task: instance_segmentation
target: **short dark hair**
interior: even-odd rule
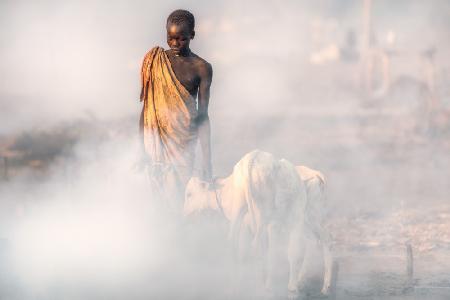
[[[195,19],[192,13],[186,10],[179,9],[174,11],[168,16],[166,26],[170,25],[168,24],[172,24],[179,25],[184,24],[188,26],[189,30],[193,31],[195,27]]]

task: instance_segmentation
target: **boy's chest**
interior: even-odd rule
[[[195,95],[197,91],[199,84],[199,76],[194,64],[190,62],[183,61],[180,59],[171,59],[172,68],[178,80],[191,94]]]

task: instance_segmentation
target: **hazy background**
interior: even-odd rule
[[[299,108],[306,101],[320,102],[320,97],[309,93],[308,88],[312,84],[311,71],[321,72],[308,64],[309,56],[315,46],[312,42],[312,29],[317,22],[330,23],[325,43],[343,44],[346,31],[352,29],[360,38],[362,21],[362,4],[358,1],[320,1],[226,1],[94,1],[1,1],[1,69],[2,79],[0,84],[2,133],[17,129],[22,130],[43,122],[50,124],[78,117],[89,111],[102,119],[115,118],[136,114],[139,109],[139,70],[142,57],[154,44],[166,47],[164,26],[167,15],[173,10],[180,7],[189,8],[197,18],[197,35],[192,44],[193,50],[213,64],[215,72],[211,101],[211,115],[220,119],[225,112],[237,114],[250,112],[254,115],[261,112],[290,110],[292,106],[285,103],[295,101]],[[422,51],[436,45],[443,56],[449,44],[449,1],[380,1],[374,1],[373,16],[378,39],[382,41],[389,30],[397,32],[397,47],[412,53]],[[214,123],[222,124],[222,118]],[[244,107],[236,108],[236,103]]]
[[[149,294],[171,298],[166,294],[196,298],[196,291],[205,297],[222,281],[222,273],[210,281],[210,286],[200,291],[183,286],[194,281],[201,287],[199,278],[192,279],[192,268],[208,279],[211,269],[181,256],[174,248],[177,234],[167,227],[168,222],[157,213],[147,192],[144,176],[131,170],[136,156],[141,60],[147,51],[157,44],[165,48],[165,21],[170,12],[179,8],[189,9],[196,16],[196,36],[190,45],[193,51],[210,62],[214,70],[210,104],[214,174],[227,176],[236,162],[247,152],[257,148],[322,171],[328,179],[328,226],[334,238],[337,256],[354,251],[402,253],[404,242],[409,241],[423,258],[418,260],[420,284],[450,285],[448,252],[450,248],[450,138],[450,75],[450,2],[445,0],[373,0],[372,15],[373,45],[390,56],[392,89],[380,97],[368,100],[361,86],[363,35],[363,0],[271,1],[2,1],[0,6],[0,148],[2,179],[0,183],[0,237],[13,258],[7,259],[18,271],[16,281],[0,269],[0,287],[15,286],[7,282],[26,282],[18,288],[2,288],[12,300],[31,295],[44,299],[58,295],[82,295],[96,299],[109,293],[120,295],[131,290],[114,284],[122,282],[139,285],[135,298]],[[441,104],[429,117],[426,111],[424,56],[432,51],[435,83],[434,94]],[[143,274],[162,275],[159,289],[150,289]],[[359,297],[388,294],[364,286],[359,288]],[[347,56],[349,32],[353,32],[355,57]],[[185,262],[175,277],[169,270],[175,264],[172,259]],[[74,284],[81,277],[93,285],[81,289]],[[370,273],[373,268],[364,266],[361,273]],[[351,274],[353,269],[343,267],[343,274]],[[350,291],[343,299],[356,295]],[[98,282],[88,278],[104,278]]]

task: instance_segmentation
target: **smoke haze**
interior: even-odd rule
[[[363,51],[363,0],[282,1],[0,1],[0,148],[2,157],[8,157],[9,168],[0,185],[0,299],[126,299],[155,298],[216,299],[228,294],[231,269],[221,221],[213,218],[199,221],[203,226],[190,227],[175,217],[161,213],[158,201],[149,197],[145,175],[133,169],[138,151],[138,127],[141,59],[155,44],[165,48],[165,21],[170,12],[179,8],[189,9],[196,16],[196,37],[191,43],[192,50],[212,64],[214,73],[209,111],[212,129],[213,166],[215,175],[227,176],[236,162],[246,153],[257,148],[324,172],[328,182],[327,227],[334,239],[336,256],[361,251],[402,253],[404,242],[411,242],[417,254],[418,281],[422,284],[449,286],[450,174],[449,114],[450,100],[450,2],[443,0],[428,1],[410,0],[374,0],[372,10],[372,43],[390,55],[391,90],[375,100],[364,97],[361,86],[360,58],[346,60],[349,33],[354,32],[356,53]],[[380,284],[367,274],[381,265],[374,261],[360,267],[359,281],[353,281],[351,267],[343,267],[342,286],[351,290],[356,282],[358,293],[340,295],[345,299],[376,296],[388,299],[389,292],[364,289],[364,284]],[[443,108],[429,122],[423,108],[429,100],[423,93],[426,53],[432,53],[435,97]],[[6,159],[0,170],[6,170]]]

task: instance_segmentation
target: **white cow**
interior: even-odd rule
[[[315,237],[322,243],[324,251],[325,272],[322,293],[327,294],[330,288],[331,274],[331,255],[329,249],[328,237],[321,225],[322,219],[320,215],[323,192],[325,182],[322,174],[306,167],[295,167],[285,159],[279,160],[269,153],[256,150],[245,155],[235,166],[231,175],[225,178],[215,180],[214,187],[194,177],[190,180],[186,188],[186,197],[184,207],[184,216],[210,209],[221,212],[229,222],[229,238],[239,260],[246,248],[243,242],[246,235],[251,237],[251,244],[263,260],[265,286],[270,289],[273,272],[270,257],[278,234],[285,233],[287,237],[287,250],[289,266],[289,278],[288,289],[291,295],[297,295],[301,279],[301,268],[305,252],[308,248],[309,237]]]

